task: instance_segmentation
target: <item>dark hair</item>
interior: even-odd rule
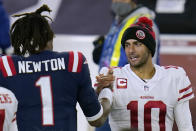
[[[52,40],[54,36],[54,34],[46,18],[49,18],[52,22],[52,20],[50,17],[46,16],[42,16],[41,13],[45,11],[50,12],[52,12],[51,11],[47,5],[44,5],[42,6],[34,12],[15,15],[12,17],[19,17],[23,16],[23,17],[18,19],[12,26],[10,32],[12,46],[14,47],[14,53],[18,55],[33,54],[35,54],[41,52],[46,46],[48,41]]]

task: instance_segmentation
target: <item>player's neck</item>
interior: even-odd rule
[[[51,50],[52,52],[53,48],[53,40],[49,40],[51,41],[48,41],[46,47],[42,50]]]
[[[142,66],[137,68],[131,67],[132,71],[139,77],[143,80],[144,79],[151,79],[154,75],[156,71],[154,66],[151,61],[148,61],[147,63]]]

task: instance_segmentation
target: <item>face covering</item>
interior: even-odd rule
[[[116,2],[112,3],[111,10],[112,8],[112,10],[116,15],[123,16],[129,13],[132,9],[131,5],[129,3],[119,2]]]

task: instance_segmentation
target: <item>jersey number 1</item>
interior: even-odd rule
[[[165,127],[166,108],[166,105],[161,101],[148,101],[144,106],[144,131],[152,131],[151,120],[151,112],[152,108],[158,108],[160,109],[159,114],[159,121],[160,131],[164,131],[166,130]],[[131,128],[138,128],[138,101],[132,101],[127,105],[127,109],[132,111],[130,111],[131,119]]]
[[[43,126],[47,126],[54,125],[54,120],[53,103],[53,97],[52,90],[51,77],[49,76],[43,76],[41,77],[37,80],[35,84],[36,84],[36,86],[40,88],[41,101],[42,107],[42,124]]]

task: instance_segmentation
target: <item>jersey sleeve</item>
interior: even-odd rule
[[[79,78],[79,87],[77,99],[88,121],[94,121],[101,117],[103,113],[103,111],[102,107],[99,102],[96,94],[93,88],[92,89],[92,84],[91,80],[90,75],[88,64],[85,57],[82,54],[82,65],[80,74]]]
[[[189,101],[185,101],[185,102],[178,104],[177,105],[174,109],[175,120],[177,124],[178,128],[179,131],[193,131],[193,127],[192,122],[191,113],[189,107]],[[183,115],[182,113],[183,111]]]
[[[3,87],[0,87],[0,91],[1,93],[6,95],[6,97],[9,102],[8,101],[7,105],[5,109],[7,113],[6,112],[6,117],[8,121],[7,125],[8,129],[8,131],[18,131],[17,127],[16,118],[16,114],[18,106],[18,102],[14,94],[9,90]]]
[[[10,98],[12,101],[12,103],[10,111],[11,113],[10,112],[11,116],[11,120],[12,126],[15,125],[16,124],[16,114],[18,106],[18,102],[14,94],[10,91],[9,92]],[[14,123],[15,123],[15,124],[14,124]]]
[[[9,131],[18,131],[16,119],[16,112],[15,112],[12,117],[12,120],[9,127]],[[17,109],[17,106],[15,102],[14,108],[15,106],[16,108],[14,109]]]
[[[9,127],[9,131],[18,131],[16,119],[16,115],[18,104],[18,102],[15,97],[11,97],[13,98],[13,114],[11,118],[11,122]]]
[[[183,68],[179,67],[179,72],[178,76],[179,74],[178,78],[179,76],[179,81],[175,81],[178,83],[178,92],[177,90],[178,94],[178,103],[182,103],[183,102],[191,99],[194,98],[194,94],[193,92],[191,83],[186,73]]]

